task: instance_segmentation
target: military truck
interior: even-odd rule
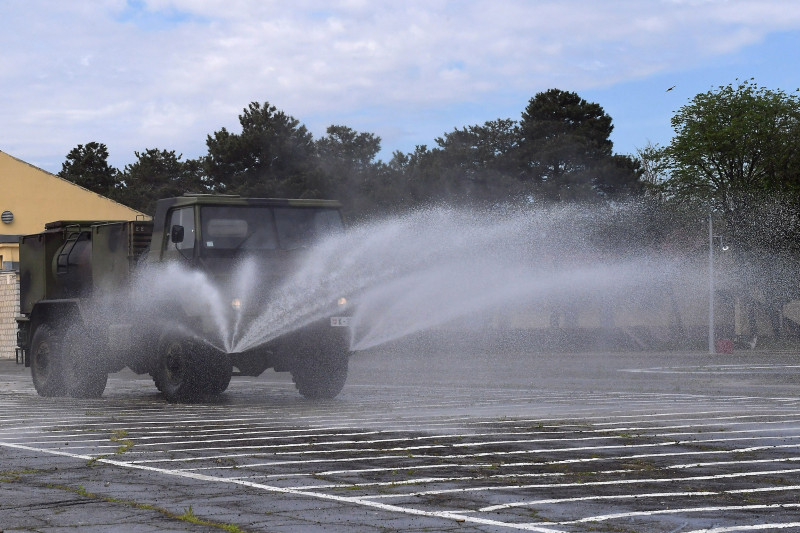
[[[313,399],[330,399],[339,394],[347,378],[349,354],[349,305],[344,297],[318,304],[317,314],[267,342],[232,353],[210,339],[219,334],[220,323],[239,324],[248,312],[247,303],[268,301],[299,267],[321,237],[343,230],[339,202],[325,200],[251,199],[228,195],[186,195],[158,201],[153,221],[58,221],[46,224],[44,232],[20,238],[20,314],[18,321],[18,351],[31,373],[36,392],[44,396],[99,397],[104,392],[109,374],[128,368],[138,374],[149,374],[168,401],[183,401],[225,392],[233,375],[257,376],[268,369],[290,372],[301,395]],[[232,278],[237,266],[246,260],[253,262],[246,284]],[[225,304],[213,310],[201,296],[206,290]],[[204,288],[184,282],[196,274],[208,282]],[[166,268],[176,267],[166,276]]]

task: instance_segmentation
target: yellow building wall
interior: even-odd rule
[[[14,243],[0,243],[0,268],[3,262],[12,261],[17,262],[19,261],[18,244]]]
[[[45,223],[58,220],[132,220],[144,214],[22,161],[0,151],[0,212],[12,211],[14,218],[10,224],[0,223],[0,235],[26,235],[43,231]],[[16,256],[12,259],[6,257],[6,243],[0,243],[5,261],[18,260]]]

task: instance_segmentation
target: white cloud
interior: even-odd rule
[[[268,101],[304,122],[310,116],[329,123],[343,123],[367,109],[391,122],[393,116],[420,114],[465,102],[490,102],[500,93],[532,94],[553,86],[576,91],[606,86],[667,71],[689,69],[758,42],[771,32],[797,30],[800,25],[800,4],[788,0],[660,1],[627,0],[614,2],[507,0],[371,2],[358,0],[281,2],[276,0],[148,0],[136,3],[114,0],[88,3],[51,0],[17,1],[0,4],[0,81],[2,88],[0,148],[32,161],[60,161],[75,144],[96,140],[108,144],[115,162],[132,160],[133,151],[149,147],[175,149],[193,157],[203,152],[205,136],[223,126],[236,128],[237,116],[250,101]],[[377,132],[389,144],[398,124],[385,123]],[[440,134],[454,125],[442,124]]]

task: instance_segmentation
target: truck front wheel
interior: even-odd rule
[[[291,371],[292,377],[296,387],[300,394],[306,398],[314,400],[325,400],[335,398],[342,390],[346,382],[348,371],[349,353],[343,342],[330,341],[317,343],[309,342],[300,347],[297,352],[297,357]]]
[[[168,401],[192,401],[204,395],[220,394],[228,387],[232,373],[232,365],[229,357],[197,342],[177,334],[166,333],[159,344],[157,365],[152,375],[157,388],[162,392]]]

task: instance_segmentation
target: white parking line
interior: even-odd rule
[[[704,512],[713,512],[722,511],[726,512],[746,510],[760,510],[794,508],[800,507],[800,503],[782,503],[780,504],[760,504],[737,506],[712,506],[696,508],[661,509],[650,511],[635,511],[587,517],[577,520],[558,522],[559,525],[567,525],[591,522],[598,522],[621,518],[640,517],[669,514],[697,513]]]
[[[549,504],[609,500],[635,500],[659,497],[710,496],[719,496],[729,494],[745,494],[769,492],[782,492],[800,490],[800,485],[792,485],[788,486],[774,486],[732,490],[710,491],[669,492],[655,493],[643,493],[612,495],[595,495],[569,498],[547,499],[533,500],[494,505],[481,508],[475,512],[491,512],[518,507],[526,507]]]
[[[531,489],[542,488],[557,488],[640,484],[651,483],[655,484],[676,482],[717,480],[769,475],[776,475],[800,472],[800,468],[796,469],[790,469],[750,472],[739,472],[735,473],[685,477],[681,478],[647,478],[600,481],[586,481],[573,483],[553,484],[527,484],[495,486],[466,487],[393,494],[382,494],[363,497],[371,500],[400,498],[463,493],[491,491]]]
[[[271,478],[277,477],[282,478],[317,476],[351,475],[366,473],[379,473],[424,470],[440,469],[477,468],[493,468],[500,469],[537,466],[537,467],[561,464],[577,461],[571,460],[556,460],[558,461],[502,463],[449,463],[400,466],[396,464],[386,467],[378,467],[354,469],[328,470],[322,471],[255,475],[243,477],[240,479]],[[764,463],[776,463],[800,461],[800,457],[788,457],[757,460],[728,461],[667,465],[661,468],[672,469],[679,469],[699,467]],[[285,461],[271,462],[268,466],[302,465],[315,462],[322,463],[364,461],[361,457],[354,458]],[[689,454],[700,454],[712,452],[683,452],[681,453],[654,454],[630,456],[619,456],[612,459],[617,460],[672,457]],[[369,457],[370,461],[374,459],[408,459],[403,455]],[[735,449],[713,452],[714,453],[736,453]],[[199,468],[193,471],[203,470]]]
[[[765,436],[743,437],[670,441],[654,443],[640,443],[599,446],[577,446],[554,448],[534,448],[506,451],[477,452],[469,454],[453,454],[437,456],[415,455],[417,457],[459,458],[495,456],[499,457],[526,454],[536,454],[574,452],[592,452],[644,448],[654,448],[674,446],[687,446],[715,443],[724,443],[757,440],[759,441],[772,440],[800,439],[800,436]],[[314,449],[287,451],[283,450],[273,452],[274,456],[291,455],[301,455],[375,452],[379,453],[392,452],[417,452],[423,450],[431,450],[449,448],[453,446],[442,444],[433,444],[416,446],[401,446],[386,448],[356,448]],[[260,449],[279,449],[289,447],[309,447],[303,444],[295,445],[264,445],[217,447],[203,447],[183,449],[154,450],[161,453],[185,453],[201,451]],[[266,466],[270,463],[241,465],[238,467]],[[475,443],[475,447],[491,445],[491,442]],[[138,463],[153,462],[164,462],[160,460],[142,460]],[[350,443],[364,444],[364,441],[353,441]],[[337,445],[348,441],[338,441]],[[774,449],[782,446],[775,444]],[[608,461],[615,457],[607,457]],[[172,459],[176,462],[182,459]]]
[[[705,529],[694,530],[685,532],[686,533],[727,533],[745,531],[752,531],[775,530],[796,528],[800,528],[800,522],[788,522],[786,523],[774,523],[762,524],[740,525],[724,527],[716,527]]]
[[[557,472],[538,472],[532,473],[516,472],[507,474],[495,474],[476,476],[462,476],[415,478],[399,481],[338,483],[333,484],[296,486],[289,488],[318,490],[325,489],[350,489],[362,487],[375,487],[405,485],[411,485],[483,480],[493,480],[541,477],[562,477],[568,474]],[[740,489],[728,491],[715,492],[712,494],[726,494],[774,491],[797,490],[800,486],[789,486],[748,489]],[[609,470],[601,470],[581,473],[595,476],[615,474],[623,474],[642,471],[639,469],[613,469]],[[531,505],[530,501],[519,504],[505,504],[494,507],[499,508],[507,508]],[[748,463],[748,461],[728,462],[719,464],[732,464],[739,465]],[[348,471],[339,471],[339,475],[353,473]],[[783,462],[779,458],[768,462]],[[315,476],[322,476],[326,474],[316,473]],[[592,483],[582,483],[587,486]],[[757,474],[760,472],[752,472],[751,474]],[[541,466],[548,463],[540,463]],[[683,478],[690,480],[694,478]]]

